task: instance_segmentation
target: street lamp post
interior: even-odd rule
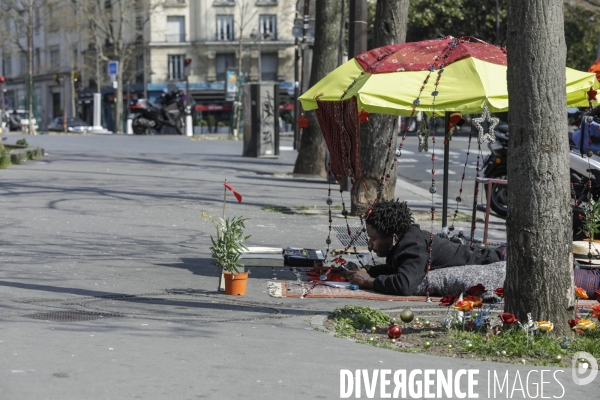
[[[262,37],[260,37],[258,41],[258,81],[259,83],[262,82],[262,75],[261,60],[262,56],[261,47]]]
[[[66,85],[67,77],[63,75],[60,75],[58,79],[59,80],[59,84],[63,87],[63,93],[62,91],[63,97],[63,131],[67,133],[67,111],[66,90]]]

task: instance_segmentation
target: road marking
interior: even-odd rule
[[[400,163],[418,162],[418,160],[413,158],[404,158],[400,157],[402,158],[398,158],[397,162]]]
[[[294,150],[293,146],[279,146],[280,151],[292,151]]]
[[[443,174],[443,169],[439,169],[435,171],[440,174]],[[450,175],[454,175],[457,174],[453,171],[449,170],[448,173]],[[431,169],[427,169],[424,171],[427,171],[430,175],[432,170]]]

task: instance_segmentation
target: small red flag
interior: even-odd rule
[[[226,183],[224,183],[224,186],[232,192],[238,201],[240,204],[242,200],[242,195],[235,191],[232,186]]]

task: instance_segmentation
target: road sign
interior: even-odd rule
[[[294,20],[294,26],[301,27],[304,25],[304,19],[302,18],[297,18],[295,19]],[[309,18],[308,23],[311,26],[309,27],[314,27],[315,25],[315,18]]]
[[[118,65],[119,65],[118,61],[109,61],[108,64],[108,75],[112,76],[116,76],[118,72]]]
[[[297,26],[292,28],[292,33],[293,37],[299,38],[303,38],[303,28],[301,27],[297,27]],[[310,27],[306,31],[306,39],[311,40],[309,39],[314,39],[315,33],[315,28]]]

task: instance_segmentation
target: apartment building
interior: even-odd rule
[[[188,79],[190,95],[194,99],[197,118],[211,124],[229,121],[233,100],[226,97],[225,84],[229,71],[241,72],[245,82],[259,81],[279,83],[282,101],[286,102],[293,94],[295,43],[292,31],[296,10],[296,0],[107,0],[95,3],[104,9],[94,9],[98,18],[107,17],[114,25],[108,34],[92,29],[89,19],[89,10],[82,6],[73,8],[70,0],[57,0],[55,5],[40,1],[34,15],[35,32],[33,38],[35,102],[43,129],[53,118],[63,114],[79,116],[91,122],[92,98],[98,87],[102,93],[105,126],[114,130],[113,120],[116,89],[124,92],[124,116],[128,101],[144,95],[153,100],[171,83],[185,89],[184,61],[191,58],[191,74]],[[18,21],[5,22],[5,33],[21,41],[21,46],[7,45],[1,48],[3,75],[7,78],[6,93],[8,107],[20,107],[26,103],[25,81],[27,76],[25,38]],[[106,60],[98,56],[102,52],[108,59],[119,49],[117,40],[125,41],[120,52],[127,52],[127,57],[122,57],[123,81],[120,88],[115,89],[107,73]],[[111,37],[114,32],[124,32],[118,39]],[[87,0],[79,0],[80,6]]]
[[[82,50],[78,25],[81,21],[79,13],[67,4],[49,7],[41,1],[32,1],[32,11],[30,19],[27,10],[19,10],[14,18],[12,12],[2,15],[0,26],[0,40],[1,75],[5,77],[3,92],[4,109],[27,109],[30,100],[25,88],[28,75],[28,59],[31,53],[34,91],[31,99],[38,124],[44,127],[54,118],[62,116],[64,111],[69,115],[77,115],[77,94],[80,89],[81,80],[78,68],[82,62]],[[27,38],[29,33],[32,37],[32,45],[30,53]]]
[[[288,99],[293,93],[294,67],[294,39],[292,32],[297,1],[283,0],[247,0],[243,1],[223,0],[172,0],[159,3],[148,22],[145,33],[147,40],[147,83],[151,93],[161,89],[169,82],[184,82],[183,65],[186,58],[191,59],[190,92],[196,103],[195,110],[202,113],[204,120],[209,116],[212,121],[228,121],[233,103],[226,98],[225,85],[228,70],[241,71],[245,81],[279,82],[282,99]]]

